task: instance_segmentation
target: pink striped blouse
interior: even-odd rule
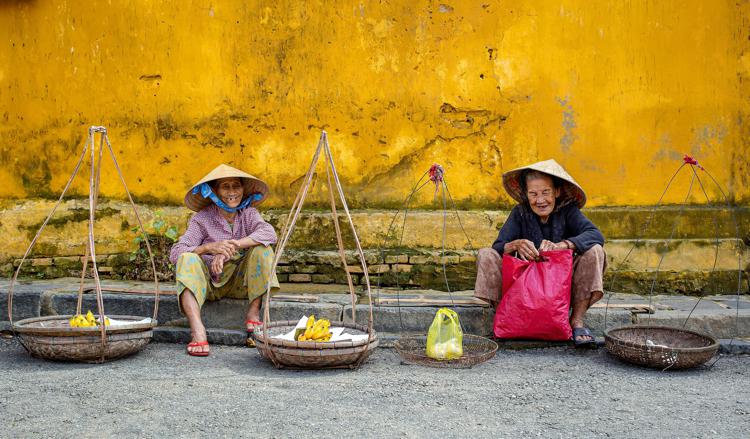
[[[185,233],[173,246],[170,253],[170,260],[174,265],[182,253],[194,251],[199,245],[231,239],[240,239],[248,237],[265,246],[276,243],[277,237],[274,227],[264,221],[257,209],[250,207],[240,210],[235,218],[234,224],[230,226],[227,220],[221,215],[219,207],[212,203],[192,216]],[[202,258],[209,268],[214,256],[203,253]]]

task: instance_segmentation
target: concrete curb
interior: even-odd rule
[[[634,324],[644,324],[682,327],[691,310],[695,308],[686,327],[721,338],[722,353],[750,354],[750,298],[743,295],[735,310],[736,296],[710,296],[697,303],[695,298],[679,296],[655,296],[651,300],[635,295],[615,295],[612,303],[655,303],[656,314],[641,314],[620,308],[611,309],[607,312],[601,308],[591,309],[586,316],[586,324],[597,338],[602,338],[605,329]],[[47,281],[24,283],[14,294],[14,320],[42,316],[68,314],[75,309],[78,279],[60,279],[53,282]],[[351,303],[348,296],[335,289],[320,285],[284,284],[287,288],[286,295],[306,294],[317,298],[313,302],[272,300],[271,320],[295,320],[310,313],[332,320],[351,320]],[[391,347],[401,334],[413,334],[426,333],[439,306],[384,306],[373,306],[374,326],[381,340],[381,346]],[[245,345],[244,320],[247,304],[244,300],[224,299],[205,304],[202,312],[210,342],[221,345]],[[181,315],[174,295],[163,295],[160,301],[158,318],[160,325],[154,332],[154,342],[186,343],[190,341],[190,333],[185,318]],[[108,292],[104,294],[107,315],[121,314],[150,316],[153,311],[154,297],[149,295]],[[494,313],[489,307],[477,305],[458,305],[453,308],[458,312],[465,332],[485,336],[491,335]],[[500,349],[530,349],[568,345],[533,341],[502,341]],[[369,305],[356,304],[357,323],[367,324]],[[109,282],[116,286],[139,289],[151,288],[144,283],[124,282],[119,283]],[[416,290],[407,294],[431,297],[443,297],[446,293]],[[94,294],[85,294],[83,309],[96,309]],[[0,310],[7,309],[7,294],[0,294]],[[453,293],[458,297],[471,298],[471,291]],[[9,331],[8,322],[0,320],[0,331]],[[730,343],[736,333],[740,336]]]

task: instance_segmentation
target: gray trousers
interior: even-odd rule
[[[598,243],[582,254],[574,256],[571,295],[571,303],[585,300],[590,301],[593,292],[603,292],[603,275],[607,265],[605,251]],[[500,301],[502,293],[502,257],[493,248],[483,248],[478,251],[477,262],[477,275],[474,296],[489,302],[495,307]]]

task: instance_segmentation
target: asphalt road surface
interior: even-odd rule
[[[210,358],[187,357],[182,345],[154,344],[132,357],[101,365],[50,362],[30,357],[13,339],[0,338],[0,437],[111,437],[115,438],[226,437],[410,437],[539,437],[552,438],[604,437],[647,438],[750,437],[750,356],[726,356],[712,369],[664,372],[628,366],[609,356],[604,349],[582,352],[569,348],[501,352],[491,361],[467,370],[435,369],[403,364],[394,349],[379,349],[359,371],[298,371],[276,370],[252,349],[214,346]]]

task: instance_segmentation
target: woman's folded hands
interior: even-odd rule
[[[569,248],[569,247],[565,240],[558,243],[554,243],[548,240],[543,240],[537,250],[532,241],[525,239],[519,239],[510,242],[505,245],[505,253],[517,253],[519,258],[525,260],[538,260],[542,251],[560,250]]]

